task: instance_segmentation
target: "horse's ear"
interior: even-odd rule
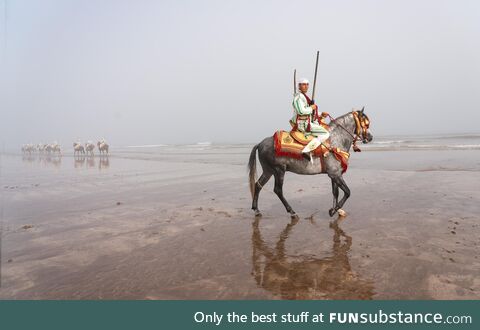
[[[365,106],[363,106],[361,112],[363,116]]]

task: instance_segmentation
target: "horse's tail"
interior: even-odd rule
[[[258,148],[258,144],[253,147],[253,148],[251,152],[248,165],[249,175],[249,182],[250,190],[252,197],[253,198],[255,190],[256,176],[256,153]]]

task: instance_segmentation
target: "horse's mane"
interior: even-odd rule
[[[349,116],[352,113],[350,112],[347,113],[342,115],[336,118],[335,117],[335,121],[331,120],[330,124],[329,124],[332,129],[338,127],[337,122],[340,122],[340,124],[344,124],[345,122],[345,118]]]

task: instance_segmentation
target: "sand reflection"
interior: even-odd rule
[[[82,168],[84,166],[86,161],[86,157],[83,155],[75,155],[74,158],[74,168]]]
[[[110,163],[109,156],[107,155],[101,155],[97,157],[93,155],[76,155],[72,158],[74,159],[74,163],[73,164],[76,169],[84,168],[84,167],[88,169],[94,168],[98,168],[98,170],[104,170],[109,168],[110,167]]]
[[[100,155],[98,169],[100,170],[104,169],[108,169],[110,166],[109,156],[107,155]]]
[[[52,166],[57,168],[61,167],[62,160],[62,156],[61,155],[53,154],[52,155],[48,154],[32,155],[34,154],[24,154],[26,155],[22,155],[22,161],[26,163],[34,164],[36,163],[45,167],[47,167]]]
[[[252,256],[253,270],[252,274],[258,285],[283,299],[371,299],[374,293],[371,281],[361,279],[352,269],[348,256],[352,243],[352,237],[346,234],[339,226],[339,220],[334,221],[329,225],[333,232],[333,239],[330,257],[318,258],[311,255],[288,255],[285,246],[287,240],[298,220],[292,220],[280,234],[279,240],[273,248],[268,246],[262,237],[259,225],[260,220],[256,219],[253,223],[252,244],[253,251]]]

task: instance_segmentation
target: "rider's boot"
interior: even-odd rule
[[[317,138],[313,138],[304,148],[302,151],[302,153],[310,153],[314,151],[317,147],[321,145],[321,141]]]

